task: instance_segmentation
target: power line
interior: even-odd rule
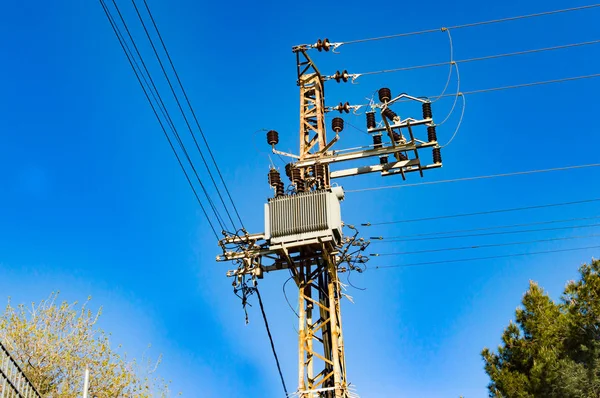
[[[381,236],[377,237],[370,237],[369,239],[373,240],[413,238],[418,237],[444,235],[468,232],[487,231],[497,229],[501,229],[522,227],[538,225],[544,225],[577,221],[600,219],[600,216],[595,216],[591,217],[583,217],[566,219],[535,222],[505,225],[487,227],[479,228],[432,232],[416,234],[395,236],[387,237],[385,238]]]
[[[483,89],[462,92],[459,94],[465,95],[469,95],[490,92],[521,88],[543,85],[566,82],[574,81],[578,80],[589,79],[600,77],[600,73],[594,74],[571,77],[557,79],[544,81],[540,81],[529,83],[505,86]],[[452,94],[445,94],[444,97],[448,97],[456,95],[456,93]]]
[[[190,110],[196,125],[199,131],[220,179],[223,186],[230,201],[242,228],[245,228],[242,220],[228,188],[225,182],[219,167],[215,159],[209,144],[208,143],[205,135],[200,125],[190,100],[184,87],[167,48],[151,11],[150,10],[146,0],[143,0],[146,9],[165,53],[187,104]]]
[[[524,15],[490,20],[439,28],[423,30],[390,35],[363,39],[354,40],[337,43],[335,43],[337,46],[361,43],[373,41],[383,40],[431,33],[448,30],[453,30],[480,26],[500,23],[518,20],[538,17],[569,12],[590,9],[600,7],[600,4],[589,5],[569,8]]]
[[[418,241],[423,241],[447,239],[464,238],[470,237],[491,236],[513,234],[538,232],[549,231],[566,230],[584,228],[589,228],[596,227],[600,226],[600,224],[591,224],[587,225],[580,225],[564,227],[546,228],[523,230],[513,231],[509,231],[485,233],[461,235],[432,237],[416,238],[400,239],[392,237],[388,238],[381,237],[377,239],[384,242],[377,242],[377,240],[371,243],[390,243],[395,242]]]
[[[482,89],[452,93],[442,95],[426,96],[420,96],[424,98],[434,99],[436,101],[441,98],[450,97],[454,97],[458,95],[468,95],[507,90],[514,89],[559,83],[595,78],[600,77],[600,73],[596,73],[598,74],[583,75],[550,80],[519,84]],[[372,106],[371,104],[361,104],[355,106],[359,108]],[[401,99],[396,102],[404,102],[406,101]]]
[[[151,107],[154,114],[157,119],[164,134],[191,189],[214,235],[218,240],[218,236],[215,229],[190,178],[175,148],[161,119],[142,79],[136,68],[137,63],[123,36],[115,22],[109,10],[103,0],[99,0],[101,5],[118,40],[141,87],[147,100]]]
[[[449,44],[449,53],[450,57],[449,62],[450,67],[449,68],[448,75],[446,83],[442,92],[438,98],[431,103],[437,102],[446,92],[447,88],[448,88],[451,81],[452,75],[453,67],[456,67],[457,77],[457,92],[461,91],[460,90],[460,79],[459,75],[458,66],[454,62],[454,46],[452,36],[450,31],[448,29],[447,33]],[[353,81],[359,77],[359,75],[354,75]]]
[[[117,12],[125,30],[146,73],[153,89],[153,98],[158,98],[159,105],[164,116],[166,116],[167,121],[176,139],[198,182],[222,230],[224,230],[224,223],[207,190],[204,185],[188,152],[171,117],[159,91],[156,86],[154,80],[151,75],[133,37],[123,16],[115,0],[111,0]],[[154,91],[157,95],[154,96]]]
[[[166,70],[152,38],[134,0],[131,1],[145,33],[156,57],[170,89],[183,118],[202,160],[226,213],[235,231],[235,224],[224,201],[203,153],[200,148],[194,132],[190,124],[187,116],[183,108],[169,76]]]
[[[264,308],[262,299],[257,286],[255,289],[258,299],[261,311],[270,343],[272,350],[276,363],[283,389],[287,398],[289,395],[286,386],[285,382],[276,350],[274,344],[273,338],[271,334],[268,322]]]
[[[417,266],[428,265],[465,262],[505,258],[525,256],[554,253],[576,251],[600,248],[600,244],[596,246],[591,246],[574,248],[551,250],[523,253],[518,253],[512,254],[481,257],[469,258],[450,260],[446,260],[425,262],[409,263],[403,264],[371,267],[371,269],[380,269],[397,268]]]
[[[439,184],[459,182],[506,177],[521,175],[525,175],[542,173],[588,168],[595,167],[599,167],[600,163],[595,163],[593,164],[577,165],[544,169],[506,173],[499,174],[459,178],[443,180],[422,182],[409,184],[376,187],[348,190],[345,192],[361,192],[388,189],[392,189],[428,185],[435,185]]]
[[[465,97],[462,93],[458,93],[452,108],[450,112],[444,120],[442,124],[446,122],[450,117],[453,113],[455,107],[459,96],[462,98],[462,102],[461,113],[457,124],[453,133],[448,141],[444,144],[439,147],[444,148],[451,144],[457,135],[463,122],[465,113],[466,105],[466,101]],[[456,66],[457,73],[458,75],[458,66]]]
[[[364,76],[405,71],[438,67],[450,65],[454,64],[475,62],[494,59],[544,52],[583,46],[596,44],[600,43],[600,40],[595,40],[593,41],[589,41],[543,48],[534,49],[508,53],[498,54],[452,61],[411,66],[360,73],[353,74],[356,78]]]
[[[431,249],[413,251],[382,253],[373,253],[369,255],[375,257],[386,256],[407,255],[412,254],[433,253],[438,252],[467,250],[484,248],[497,247],[521,245],[536,243],[549,242],[567,240],[582,239],[595,237],[599,237],[600,235],[596,234],[591,235],[568,237],[551,238],[545,239],[526,241],[513,242],[503,243],[487,244],[466,246],[445,248]]]
[[[427,221],[474,216],[483,215],[502,213],[545,208],[565,206],[587,203],[599,202],[600,198],[596,198],[594,199],[588,199],[576,201],[557,203],[538,205],[522,207],[491,210],[468,213],[462,213],[423,218],[399,220],[374,223],[362,223],[361,226],[371,226],[404,223]]]

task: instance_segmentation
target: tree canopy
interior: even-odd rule
[[[44,397],[76,398],[81,396],[83,389],[83,377],[86,367],[90,369],[89,396],[98,398],[111,397],[132,397],[168,396],[167,384],[153,375],[160,361],[150,362],[144,359],[141,364],[118,353],[110,344],[109,335],[97,326],[102,310],[95,311],[88,309],[90,298],[80,306],[77,302],[58,302],[59,293],[52,293],[49,298],[27,306],[23,304],[15,306],[9,301],[4,312],[0,316],[0,339],[29,379]]]
[[[585,264],[579,268],[580,280],[568,282],[560,299],[555,302],[537,283],[531,282],[522,300],[522,305],[516,311],[515,322],[511,322],[502,334],[502,342],[495,353],[486,348],[482,351],[486,371],[491,380],[488,388],[490,397],[549,398],[576,398],[600,397],[600,260],[592,260],[591,264]]]

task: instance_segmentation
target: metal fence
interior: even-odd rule
[[[41,398],[41,396],[17,364],[10,355],[7,349],[0,343],[0,398]]]

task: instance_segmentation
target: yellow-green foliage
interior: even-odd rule
[[[22,304],[14,306],[9,301],[3,314],[0,314],[0,339],[37,389],[45,397],[77,398],[82,396],[84,372],[87,366],[90,371],[89,396],[98,398],[113,397],[135,397],[168,396],[168,389],[164,382],[152,376],[160,361],[151,362],[144,360],[142,366],[134,360],[130,361],[111,347],[108,334],[96,326],[102,311],[93,312],[88,307],[90,298],[82,305],[58,301],[59,293],[52,293],[48,299],[26,306]]]

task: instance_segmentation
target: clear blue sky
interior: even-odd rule
[[[38,301],[58,289],[66,300],[82,300],[91,294],[96,305],[104,305],[103,327],[132,354],[139,356],[150,342],[152,355],[164,354],[163,375],[173,381],[173,389],[189,397],[277,397],[283,395],[257,306],[251,308],[249,326],[224,274],[231,265],[214,262],[218,248],[97,1],[4,2],[0,10],[1,89],[0,180],[0,301],[11,295],[16,302]],[[149,0],[150,5],[249,231],[262,232],[262,205],[271,193],[265,181],[269,165],[263,133],[252,135],[261,128],[279,130],[283,149],[297,150],[298,102],[292,46],[325,37],[340,41],[432,28],[582,5],[582,1],[478,2],[337,2],[302,5],[296,2],[213,2]],[[600,254],[599,249],[544,255],[371,271],[351,279],[366,291],[348,290],[355,303],[344,302],[343,311],[349,379],[363,397],[485,397],[487,380],[479,353],[484,346],[495,347],[530,280],[538,281],[556,298],[582,262]],[[454,142],[443,151],[444,169],[430,171],[423,179],[411,174],[408,183],[598,162],[600,137],[596,121],[600,78],[555,85],[469,96],[463,126]],[[374,222],[595,198],[600,197],[599,171],[593,169],[351,194],[343,204],[343,217],[348,223]],[[598,39],[599,9],[463,30],[453,32],[456,59],[467,58]],[[460,65],[462,91],[597,73],[600,47],[591,47]],[[361,72],[449,60],[446,34],[435,34],[343,47],[341,55],[315,54],[322,72],[332,74],[338,69]],[[396,235],[600,215],[598,202],[584,205],[364,229],[364,235]],[[358,85],[328,83],[328,104],[361,102],[380,86],[417,95],[435,95],[443,89],[447,68],[363,77]],[[296,388],[296,320],[284,300],[281,287],[286,275],[273,274],[260,283],[289,389]],[[530,245],[378,258],[370,266],[517,253],[598,245],[596,237]],[[385,252],[508,242],[595,234],[597,228],[436,242],[406,242],[395,245],[372,244],[373,251]],[[373,175],[340,182],[349,189],[402,183],[400,179]],[[347,126],[340,147],[369,143],[367,136]],[[437,132],[442,143],[450,137],[457,113]],[[438,120],[448,112],[453,99],[446,99],[433,106]],[[347,121],[363,128],[363,117],[348,117]],[[288,295],[294,300],[294,289],[288,284]],[[302,10],[317,18],[312,24]]]

